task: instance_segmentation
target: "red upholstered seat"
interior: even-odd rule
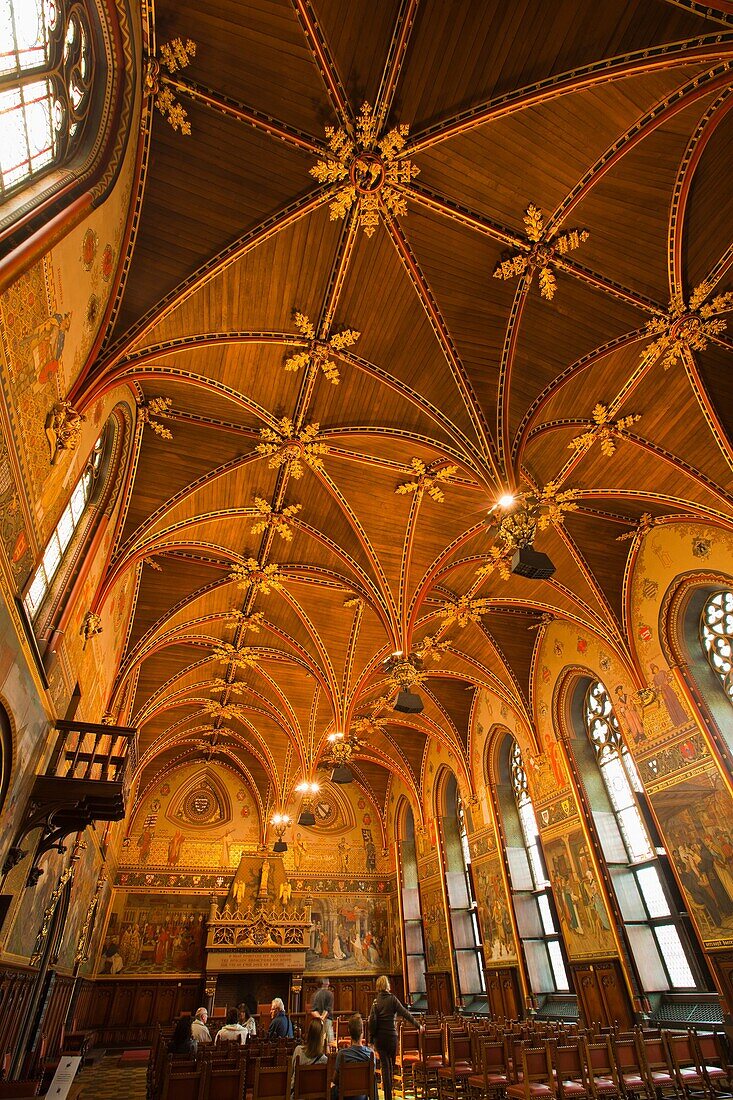
[[[512,1085],[507,1087],[506,1091],[508,1096],[524,1097],[528,1091],[530,1096],[536,1096],[541,1097],[554,1095],[552,1089],[547,1085],[537,1082],[531,1082],[527,1085]]]

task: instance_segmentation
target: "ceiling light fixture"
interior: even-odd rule
[[[304,781],[296,786],[296,791],[302,795],[301,807],[297,822],[298,826],[314,826],[316,822],[313,807],[313,800],[320,790],[319,784],[311,781]]]
[[[273,845],[273,851],[280,854],[288,851],[287,843],[283,840],[283,836],[286,829],[291,823],[289,815],[277,812],[273,815],[271,822],[276,834],[277,839]]]

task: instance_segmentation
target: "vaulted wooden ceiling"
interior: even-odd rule
[[[126,273],[100,358],[84,386],[83,403],[126,380],[143,403],[162,396],[172,403],[157,419],[174,438],[140,425],[138,459],[104,592],[128,569],[139,575],[134,614],[114,692],[141,731],[145,779],[175,761],[213,751],[236,761],[270,805],[283,802],[295,781],[311,773],[329,731],[348,728],[390,690],[382,661],[395,650],[425,652],[424,714],[410,718],[382,705],[360,751],[360,780],[382,806],[392,771],[419,791],[426,743],[438,737],[463,761],[476,685],[487,685],[531,724],[531,671],[541,614],[568,617],[599,632],[622,654],[629,654],[624,587],[630,541],[616,542],[646,514],[731,522],[733,377],[722,293],[730,287],[733,4],[667,0],[450,0],[211,0],[204,6],[157,0],[146,34],[148,54],[162,60],[156,88],[184,110],[192,133],[175,130],[148,97],[140,192]],[[549,582],[477,573],[497,542],[486,517],[502,492],[539,492],[550,483],[576,505],[536,538],[558,569]],[[296,441],[302,468],[257,450],[283,428],[300,433],[312,424],[320,454]],[[267,594],[238,586],[231,571],[249,559],[276,567],[282,584]],[[211,656],[221,642],[252,647],[253,667],[238,669]],[[464,626],[440,612],[463,597],[486,600]],[[179,38],[197,46],[172,73],[161,47]],[[253,533],[259,501],[286,518]],[[327,351],[323,345],[346,329],[360,335]],[[320,367],[325,357],[337,366],[338,385]],[[309,317],[316,336],[296,324],[296,311]],[[217,678],[242,681],[239,694],[216,683]],[[210,700],[239,708],[211,716]],[[257,613],[247,628],[231,612]],[[284,367],[300,351],[300,370]]]

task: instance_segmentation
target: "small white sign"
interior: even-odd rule
[[[53,1079],[46,1095],[47,1100],[65,1100],[68,1094],[81,1062],[81,1056],[69,1056],[61,1058]]]

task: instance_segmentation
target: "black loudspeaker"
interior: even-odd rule
[[[516,551],[511,561],[511,574],[537,580],[548,579],[555,573],[555,567],[550,558],[545,554],[527,546]]]
[[[287,843],[282,840],[277,840],[273,845],[273,852],[278,853],[282,853],[287,852],[288,848]]]
[[[352,782],[353,776],[349,768],[342,766],[336,766],[331,773],[331,782],[341,784],[347,784]]]
[[[299,826],[315,826],[315,817],[312,810],[303,810],[300,814],[297,822]]]
[[[422,712],[424,708],[424,702],[418,694],[405,690],[401,690],[398,695],[394,705],[394,710],[401,713],[407,713],[409,714]]]

